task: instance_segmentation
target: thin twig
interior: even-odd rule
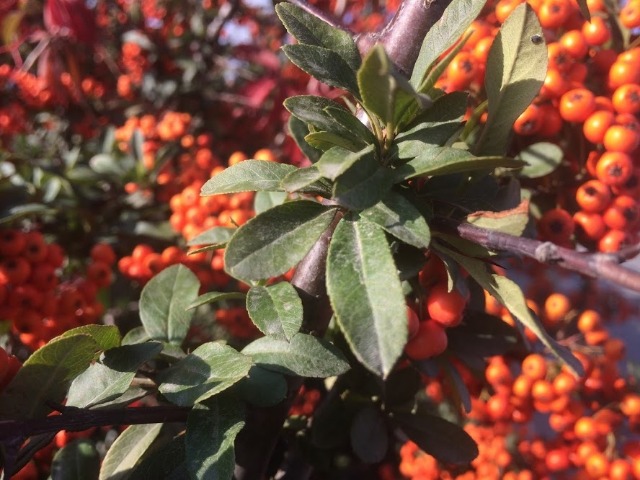
[[[629,254],[637,252],[638,246],[631,247],[630,251],[621,256],[614,254],[592,253],[585,253],[546,242],[528,238],[520,237],[497,231],[478,227],[467,223],[454,224],[443,220],[439,222],[448,227],[453,227],[461,237],[490,249],[526,256],[534,259],[541,263],[558,265],[566,269],[574,271],[590,277],[608,280],[615,284],[640,293],[640,272],[623,267],[619,263],[627,259]]]

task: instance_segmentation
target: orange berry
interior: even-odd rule
[[[445,327],[452,327],[458,325],[462,320],[462,315],[466,305],[466,299],[455,289],[448,293],[446,284],[440,283],[431,288],[426,300],[426,304],[428,316]]]

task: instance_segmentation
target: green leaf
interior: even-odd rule
[[[438,95],[439,90],[434,87],[440,77],[441,78],[447,68],[462,49],[470,37],[472,32],[469,32],[462,37],[460,41],[455,44],[444,56],[444,57],[435,63],[422,83],[418,91],[422,93],[433,95]]]
[[[514,122],[532,101],[539,91],[545,79],[548,60],[546,43],[532,39],[544,38],[542,30],[536,15],[528,4],[522,4],[515,9],[503,24],[490,49],[487,64],[485,82],[488,101],[488,118],[474,151],[483,155],[501,155],[505,153]]]
[[[529,203],[526,199],[516,208],[499,212],[480,211],[467,215],[467,221],[478,227],[494,230],[517,236],[521,236],[524,232],[526,227],[529,222]]]
[[[187,306],[187,309],[193,309],[206,304],[229,300],[243,300],[246,298],[246,294],[239,292],[208,292],[204,294],[197,297],[196,300]]]
[[[417,414],[396,412],[392,416],[403,432],[424,451],[442,462],[449,464],[468,464],[478,455],[478,447],[471,437],[459,426],[437,416],[421,412]]]
[[[135,376],[137,368],[145,362],[155,357],[162,349],[162,344],[157,342],[151,342],[142,344],[122,346],[104,353],[102,363],[95,363],[77,377],[72,382],[67,398],[66,405],[84,408],[95,406],[114,400],[126,392]]]
[[[196,405],[193,410],[189,413],[185,441],[187,466],[189,471],[194,478],[203,480],[232,478],[235,465],[234,440],[244,425],[245,408],[241,403],[228,398],[217,397],[209,401],[204,405]]]
[[[2,209],[0,216],[0,225],[3,224],[12,222],[26,216],[34,215],[55,214],[56,210],[45,205],[34,203],[27,203],[7,209]]]
[[[410,80],[411,85],[418,89],[421,85],[432,64],[459,39],[484,7],[486,0],[453,0],[447,7],[440,18],[429,30],[422,43],[419,54],[414,66]]]
[[[263,368],[290,375],[321,378],[339,375],[347,371],[350,367],[340,350],[324,339],[301,333],[297,333],[288,341],[282,338],[268,336],[257,339],[245,347],[242,352],[251,357],[256,364]]]
[[[457,262],[486,290],[504,306],[508,309],[511,314],[526,327],[533,331],[546,347],[575,373],[580,376],[583,369],[581,363],[572,354],[570,349],[556,342],[544,329],[539,320],[528,306],[525,297],[520,288],[516,283],[509,279],[491,272],[485,263],[459,254],[445,248],[445,253],[451,257]]]
[[[402,352],[407,340],[406,306],[396,268],[383,230],[375,224],[365,221],[345,217],[338,224],[329,247],[327,259],[327,289],[337,320],[354,354],[369,370],[383,377],[388,376]]]
[[[255,325],[266,335],[284,335],[289,341],[298,332],[302,324],[303,316],[303,308],[302,303],[295,288],[289,282],[281,282],[267,287],[261,286],[252,287],[247,294],[247,309],[250,317]]]
[[[363,105],[381,119],[383,123],[396,125],[411,103],[422,106],[426,106],[426,98],[419,97],[417,93],[403,75],[399,74],[395,69],[393,64],[387,55],[382,44],[376,44],[367,54],[361,67],[358,71],[358,83],[362,97]]]
[[[460,352],[485,357],[504,354],[513,349],[518,344],[519,335],[516,329],[498,317],[480,311],[466,311],[462,326],[447,329],[448,349],[454,352]]]
[[[235,232],[238,228],[224,227],[214,227],[201,233],[188,241],[187,245],[191,246],[198,245],[213,245],[224,246]]]
[[[287,57],[296,65],[304,71],[322,82],[328,85],[346,90],[359,99],[358,85],[355,72],[343,58],[337,53],[324,47],[302,44],[296,44],[294,45],[285,45],[282,48]]]
[[[249,371],[248,375],[239,382],[232,388],[234,392],[247,402],[260,407],[266,407],[275,405],[281,401],[286,397],[288,389],[287,382],[283,374],[268,370],[257,365],[253,365]]]
[[[470,172],[476,170],[488,170],[500,167],[517,167],[523,164],[519,161],[501,156],[491,156],[477,157],[468,151],[450,147],[440,147],[425,145],[420,155],[395,169],[394,174],[394,182],[398,183],[414,177],[428,175],[440,175],[465,172]]]
[[[363,147],[367,144],[376,143],[377,140],[371,130],[364,125],[359,119],[346,109],[342,108],[338,108],[335,106],[328,106],[323,109],[324,111],[343,128],[362,141]]]
[[[324,152],[335,146],[338,146],[353,152],[356,152],[362,149],[363,143],[356,138],[351,134],[339,134],[328,131],[316,131],[308,134],[305,138],[305,140],[308,144],[317,149]]]
[[[202,186],[201,195],[204,196],[250,191],[281,191],[280,184],[287,174],[296,169],[296,167],[286,164],[260,160],[245,160],[224,170],[210,179]]]
[[[46,416],[51,410],[45,402],[62,402],[73,379],[88,367],[101,349],[94,339],[84,333],[62,338],[57,338],[40,348],[28,358],[2,393],[0,397],[0,410],[2,418],[16,419],[21,418],[36,418]]]
[[[70,480],[98,480],[100,468],[100,457],[94,445],[91,441],[84,439],[78,439],[67,444],[54,455],[51,467],[51,478],[55,480],[59,479]]]
[[[360,54],[351,34],[344,30],[332,26],[317,17],[294,5],[285,3],[276,5],[276,12],[282,22],[289,33],[297,39],[299,43],[324,47],[333,51],[343,59],[349,66],[354,71],[359,68],[361,61]]]
[[[111,154],[105,153],[99,153],[93,156],[89,161],[90,167],[97,173],[102,175],[113,176],[117,178],[122,177],[127,174],[127,172],[119,161],[114,158]]]
[[[170,402],[182,406],[189,406],[202,401],[230,387],[247,375],[251,366],[251,358],[241,354],[231,347],[215,342],[209,342],[200,346],[182,360],[160,374],[159,379],[161,383],[159,390]]]
[[[340,110],[350,115],[350,112],[340,104],[328,98],[310,95],[300,95],[287,98],[283,103],[284,107],[294,116],[306,124],[310,124],[318,130],[323,131],[332,131],[339,134],[348,135],[350,130],[337,123],[335,119],[328,113],[329,111]]]
[[[429,247],[431,234],[426,220],[412,203],[400,194],[390,191],[384,198],[384,199],[369,209],[363,210],[360,214],[363,218],[380,226],[386,231],[400,240],[417,248],[424,249]]]
[[[255,195],[254,202],[254,210],[256,215],[257,215],[275,206],[283,204],[287,198],[287,193],[280,191],[275,192],[273,191],[260,191]]]
[[[131,471],[125,475],[136,480],[187,480],[191,478],[188,471],[186,463],[185,440],[185,435],[179,435],[174,438],[168,443],[155,448],[138,463]],[[120,480],[119,476],[116,480]]]
[[[125,480],[131,477],[134,467],[156,438],[162,429],[163,423],[156,424],[134,425],[128,427],[118,436],[109,449],[103,461],[99,478],[101,480],[108,480],[116,478],[119,480]]]
[[[121,337],[118,327],[114,325],[85,325],[68,330],[51,341],[56,341],[63,338],[68,338],[77,335],[88,335],[97,343],[101,350],[108,350],[119,346],[121,342]]]
[[[355,454],[365,463],[377,463],[383,460],[386,455],[389,445],[389,436],[385,420],[378,409],[371,406],[365,406],[356,415],[352,422],[350,432],[351,444]]]
[[[122,345],[129,345],[145,343],[151,339],[147,333],[143,326],[138,326],[131,329],[125,336],[122,341]]]
[[[373,154],[361,157],[348,169],[336,179],[333,189],[333,200],[341,205],[354,210],[362,210],[374,206],[386,195],[393,185],[394,173],[391,169],[380,164]]]
[[[560,164],[564,158],[564,151],[557,145],[550,142],[539,142],[526,147],[517,154],[516,159],[526,162],[526,164],[518,173],[519,176],[529,178],[540,178],[554,171]]]
[[[305,138],[310,132],[309,128],[306,122],[303,121],[292,115],[289,119],[288,124],[289,133],[305,156],[313,163],[317,161],[322,152],[308,144]]]
[[[147,283],[142,291],[139,303],[141,322],[151,339],[165,341],[178,344],[182,342],[186,336],[193,316],[193,311],[187,311],[189,305],[195,301],[198,295],[199,281],[195,274],[187,267],[181,264],[169,267],[158,274]]]
[[[374,145],[369,145],[365,148],[357,152],[351,152],[350,150],[337,146],[332,147],[323,154],[315,166],[323,177],[333,180],[343,174],[357,162],[364,159],[370,163],[377,162],[375,158],[375,149]]]
[[[225,254],[225,267],[228,273],[236,278],[244,280],[260,280],[283,274],[298,263],[307,253],[330,224],[335,214],[335,208],[326,207],[312,201],[302,200],[287,203],[273,208],[250,220],[240,227],[229,242]]]
[[[299,192],[319,194],[326,198],[331,196],[331,187],[321,174],[315,165],[304,168],[300,168],[292,172],[283,179],[282,186],[286,192]]]

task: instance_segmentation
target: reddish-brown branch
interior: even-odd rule
[[[619,263],[628,259],[630,254],[638,251],[638,247],[632,247],[622,255],[597,253],[591,254],[577,251],[556,245],[552,243],[512,235],[488,229],[482,228],[466,223],[461,223],[457,225],[452,225],[461,237],[493,250],[501,251],[530,257],[542,263],[554,264],[590,277],[608,280],[615,284],[640,293],[640,272],[623,267]]]
[[[393,18],[380,33],[370,33],[360,36],[357,41],[360,51],[363,55],[376,43],[382,43],[389,57],[401,72],[409,76],[417,58],[424,38],[430,29],[442,15],[444,11],[452,0],[404,0]]]
[[[97,409],[93,410],[70,407],[63,407],[60,414],[41,418],[32,419],[0,421],[0,443],[5,449],[5,474],[10,474],[15,464],[15,455],[22,444],[28,438],[44,434],[54,434],[60,431],[80,431],[95,427],[115,425],[126,425],[177,422],[185,422],[191,409],[174,406],[162,406],[158,407],[142,407],[113,410],[107,409]]]

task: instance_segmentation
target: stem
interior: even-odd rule
[[[452,0],[404,0],[393,18],[380,33],[365,34],[356,40],[362,56],[376,43],[382,43],[386,52],[400,71],[409,77],[419,53],[425,35],[441,16]]]
[[[17,465],[15,461],[20,447],[27,438],[44,434],[54,434],[62,430],[71,431],[81,431],[89,428],[105,426],[179,422],[185,422],[191,409],[173,406],[162,406],[158,407],[148,407],[128,408],[115,410],[85,409],[70,407],[60,407],[61,414],[36,419],[14,420],[0,421],[0,444],[5,448],[5,474],[11,474]]]
[[[637,245],[624,250],[619,254],[584,253],[556,245],[552,243],[512,235],[488,229],[482,228],[466,223],[455,224],[447,221],[441,221],[446,227],[453,228],[463,238],[490,249],[526,256],[534,259],[541,263],[554,264],[590,277],[608,280],[615,284],[640,293],[640,273],[624,267],[618,264],[628,259],[632,255],[638,253],[639,249]]]
[[[248,407],[245,426],[237,436],[235,444],[236,463],[234,474],[235,480],[260,480],[265,478],[274,449],[278,441],[283,424],[303,382],[301,377],[287,376],[288,390],[286,398],[274,407]],[[323,336],[329,324],[332,314],[326,293],[325,276],[326,257],[331,237],[338,222],[342,217],[342,212],[338,211],[332,223],[300,263],[297,268],[291,283],[297,290],[302,301],[304,314],[301,330],[319,336]]]

